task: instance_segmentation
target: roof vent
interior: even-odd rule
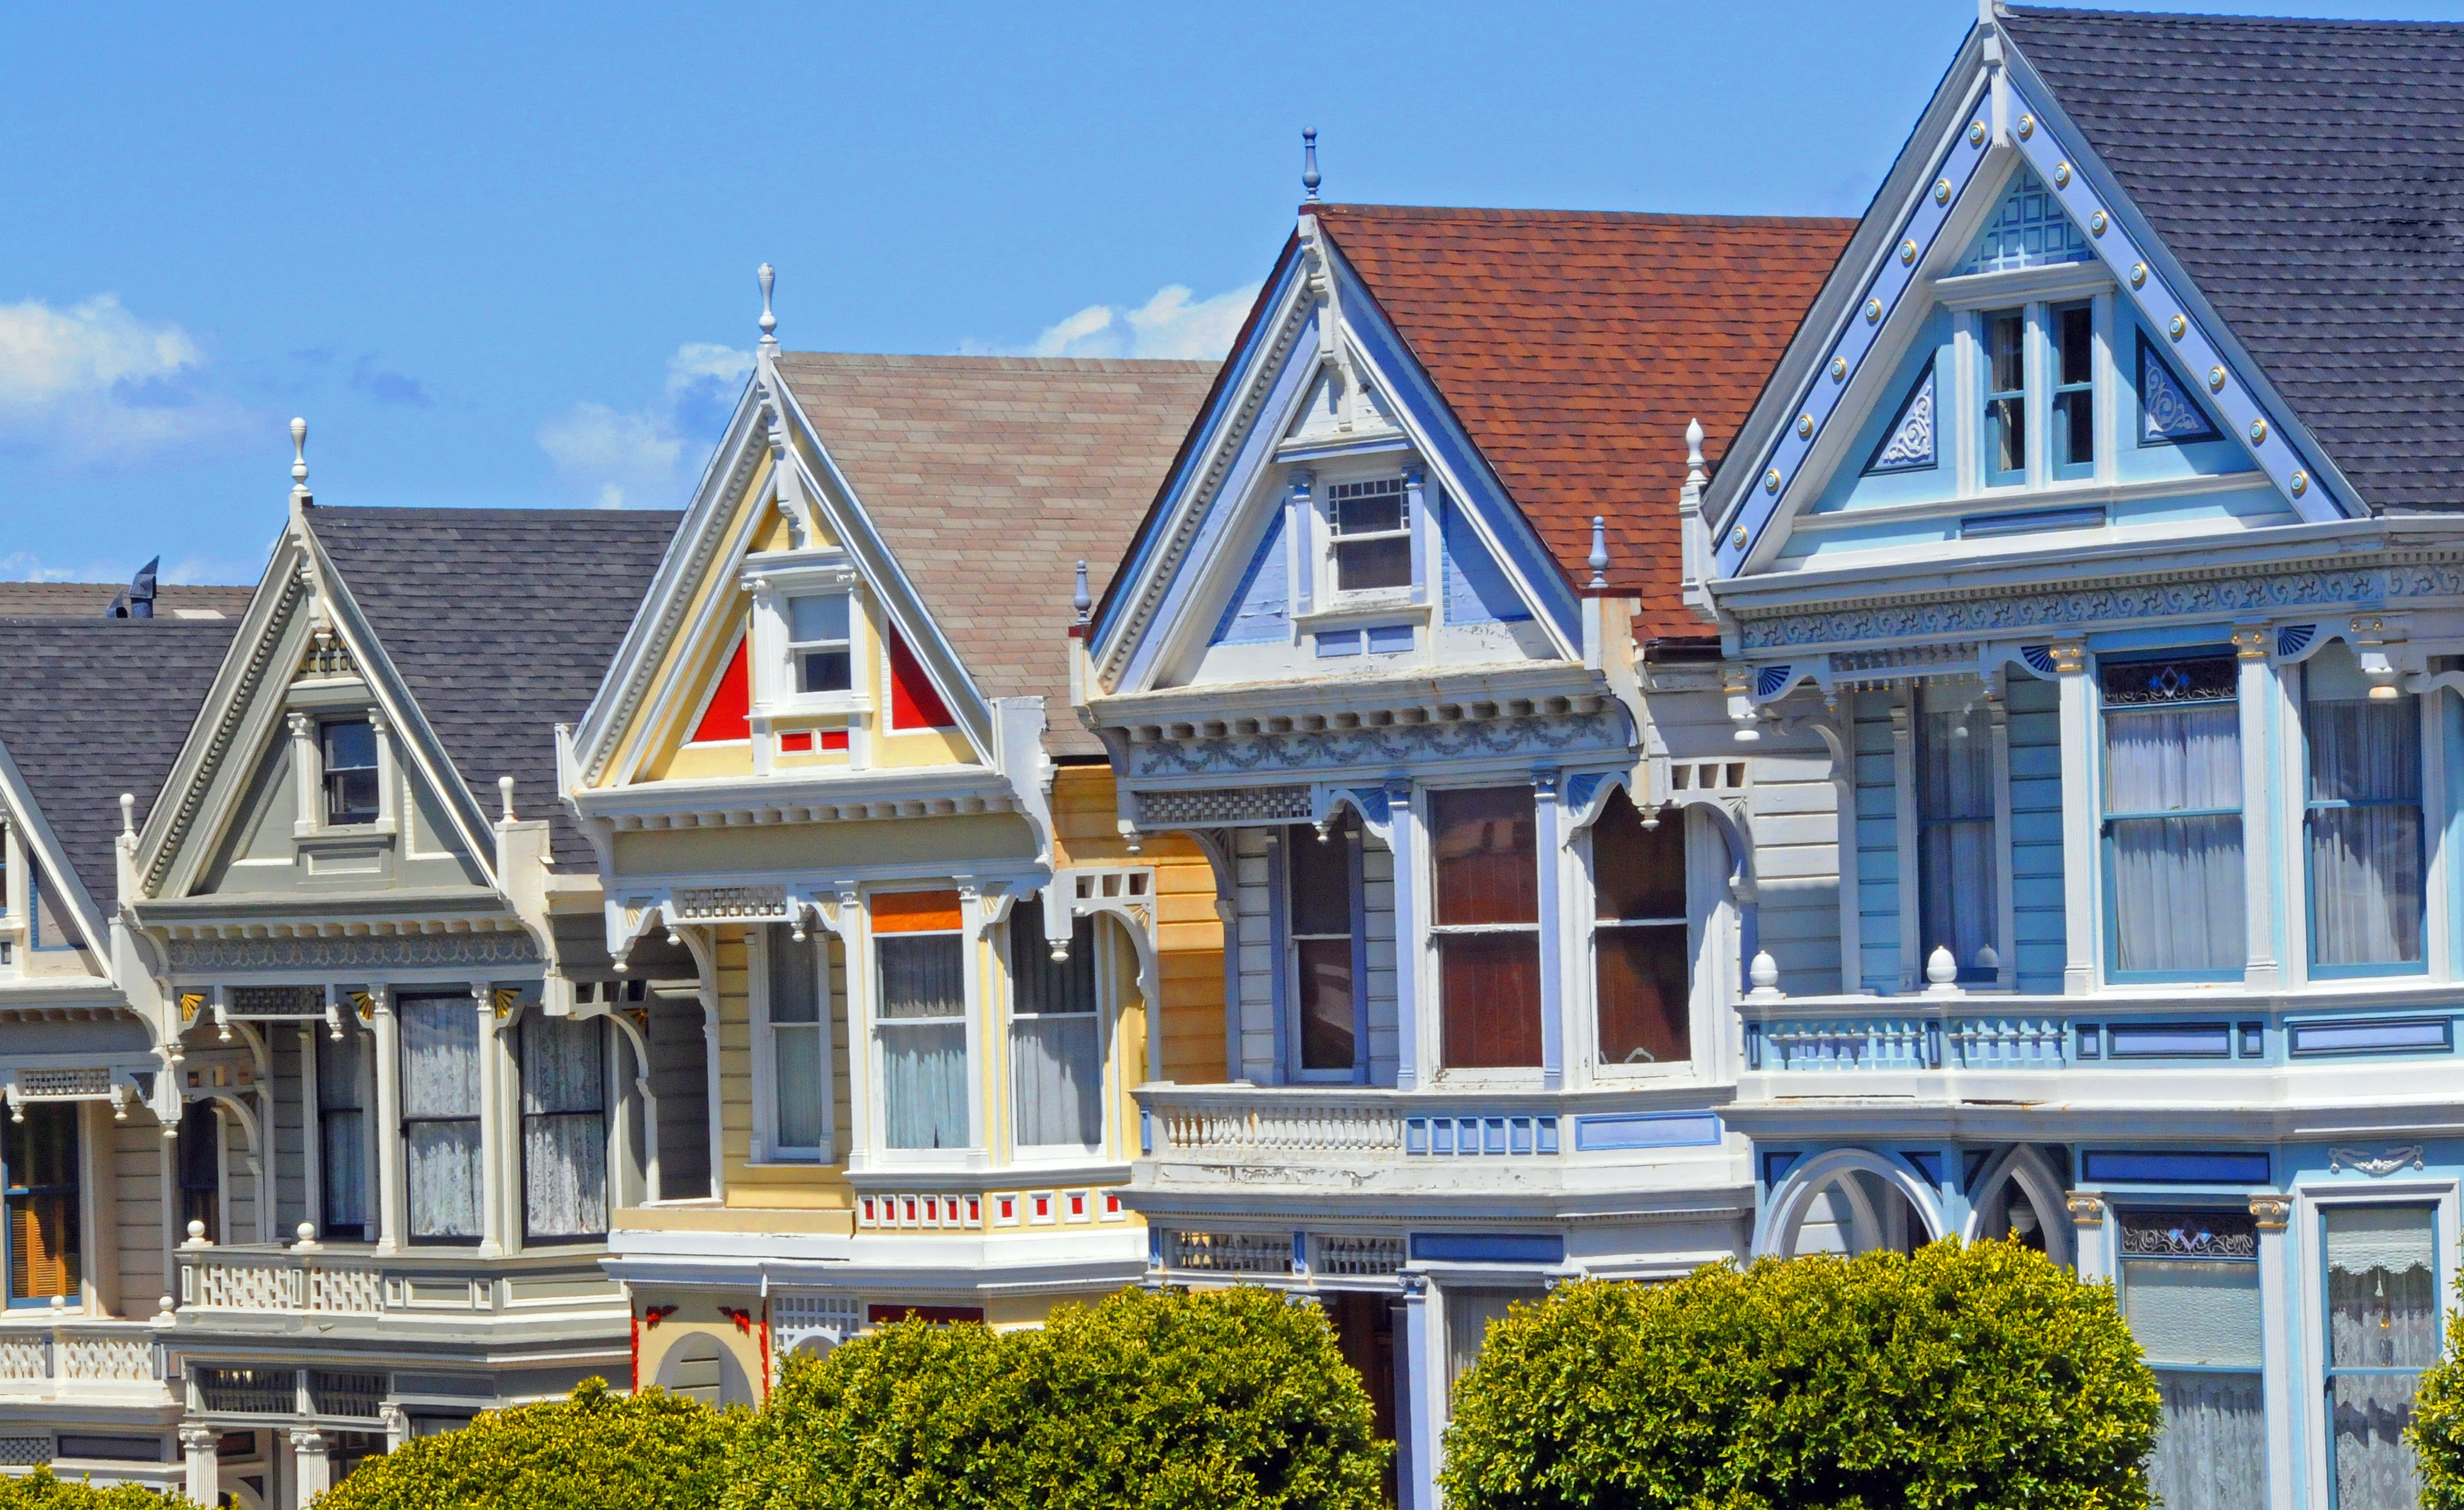
[[[159,555],[141,567],[129,585],[117,596],[106,612],[106,617],[116,619],[151,619],[154,615],[158,572],[160,560]]]

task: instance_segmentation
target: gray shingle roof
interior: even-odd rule
[[[554,724],[578,722],[600,685],[682,515],[669,511],[319,508],[309,511],[310,528],[483,811],[495,813],[497,777],[514,777],[518,816],[551,819],[553,858],[561,864],[589,865],[592,853],[562,804],[556,784]]]
[[[135,794],[137,822],[144,823],[237,628],[237,620],[114,620],[81,616],[76,619],[0,622],[0,738],[82,883],[107,912],[118,888],[112,843],[121,824],[117,801],[122,793]]]
[[[102,616],[124,588],[124,584],[50,581],[0,581],[0,616],[15,618]],[[247,585],[163,584],[157,588],[156,612],[161,617],[237,618],[245,613],[255,589]]]
[[[2447,464],[2464,443],[2464,25],[2281,20],[2013,9],[2004,27],[2209,299],[2370,505],[2382,510],[2464,510],[2464,481]]]

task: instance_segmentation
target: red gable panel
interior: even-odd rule
[[[749,740],[751,733],[749,720],[749,671],[745,640],[739,638],[699,723],[691,735],[690,743],[702,743]]]
[[[895,731],[951,728],[956,723],[926,672],[895,631],[889,635],[889,654],[891,673],[891,728]]]

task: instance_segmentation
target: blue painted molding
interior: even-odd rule
[[[1723,1140],[1725,1129],[1718,1115],[1705,1111],[1678,1113],[1638,1113],[1581,1116],[1573,1120],[1576,1151],[1611,1151],[1657,1148],[1718,1146]]]
[[[1503,1156],[1551,1156],[1561,1151],[1559,1119],[1551,1115],[1471,1115],[1452,1116],[1418,1116],[1405,1119],[1403,1130],[1405,1155],[1444,1157]]]
[[[2265,1151],[2201,1151],[2090,1149],[2080,1154],[2083,1180],[2102,1184],[2172,1184],[2265,1185],[2271,1183],[2271,1157]]]
[[[1551,1264],[1564,1261],[1564,1238],[1557,1234],[1412,1233],[1409,1237],[1410,1258],[1414,1261]]]
[[[2374,1054],[2446,1054],[2453,1050],[2453,1018],[2445,1017],[2429,1018],[2355,1019],[2290,1023],[2290,1057],[2304,1058]]]
[[[1764,1151],[1759,1158],[1761,1183],[1767,1188],[1777,1187],[1803,1155],[1793,1151]]]

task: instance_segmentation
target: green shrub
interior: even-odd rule
[[[2425,1372],[2413,1403],[2413,1419],[2404,1433],[2417,1455],[2424,1510],[2464,1510],[2464,1306],[2448,1313],[2445,1351],[2438,1364]],[[2458,1300],[2464,1300],[2464,1274],[2457,1280]]]
[[[590,1378],[579,1385],[570,1398],[482,1413],[461,1432],[409,1440],[394,1454],[365,1459],[352,1475],[317,1501],[317,1510],[712,1510],[721,1499],[729,1443],[745,1419],[742,1412],[722,1413],[688,1398],[653,1389],[629,1397],[616,1393],[602,1379]]]
[[[0,1510],[195,1510],[190,1501],[177,1495],[165,1496],[132,1483],[98,1487],[81,1480],[61,1480],[47,1467],[38,1467],[23,1477],[0,1476]]]
[[[1253,1287],[1185,1296],[1125,1291],[1091,1308],[1062,1306],[1043,1328],[996,1334],[979,1325],[894,1324],[850,1342],[820,1360],[791,1359],[781,1387],[739,1442],[727,1501],[730,1510],[1375,1510],[1385,1449],[1374,1441],[1371,1405],[1321,1312]]]
[[[2145,1461],[2160,1420],[2158,1388],[2106,1287],[2086,1284],[2015,1243],[1940,1243],[1915,1254],[1759,1261],[1748,1270],[1713,1265],[1666,1286],[1597,1281],[1570,1285],[1495,1324],[1477,1365],[1460,1383],[1441,1479],[1451,1510],[1553,1510],[1557,1507],[1685,1507],[1689,1510],[2146,1510]]]

